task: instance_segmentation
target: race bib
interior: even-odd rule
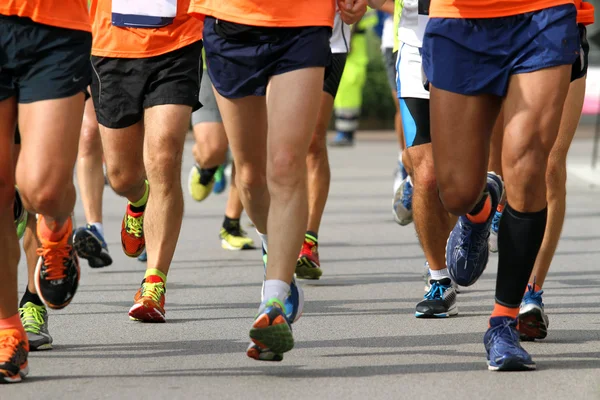
[[[177,14],[177,0],[112,0],[112,24],[119,27],[140,28],[160,28],[171,24]]]

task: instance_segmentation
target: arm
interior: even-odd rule
[[[337,0],[341,19],[345,23],[350,25],[355,23],[359,21],[363,16],[366,12],[367,8],[367,0]]]

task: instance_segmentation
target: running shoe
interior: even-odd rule
[[[188,189],[190,194],[193,199],[199,202],[205,200],[210,194],[212,192],[215,181],[214,177],[206,184],[201,184],[201,169],[198,165],[194,165],[191,169],[188,178]]]
[[[129,311],[129,315],[130,319],[143,322],[165,322],[165,311],[164,309],[166,288],[164,283],[160,277],[154,276],[149,276],[143,280],[140,288],[137,292],[134,298],[134,304]]]
[[[143,262],[147,262],[147,253],[145,249],[144,250],[137,258],[138,261]]]
[[[263,361],[271,361],[278,362],[283,360],[283,353],[275,353],[268,348],[262,349],[255,343],[251,341],[247,349],[247,356],[256,360]]]
[[[494,371],[519,371],[534,370],[536,366],[531,357],[526,350],[521,347],[519,339],[519,334],[517,330],[518,319],[506,317],[492,317],[489,322],[490,326],[484,336],[484,343],[487,354],[488,365],[488,369]]]
[[[549,324],[549,319],[544,310],[544,306],[542,299],[543,290],[535,291],[535,284],[528,284],[528,289],[525,294],[520,307],[519,316],[518,314],[519,324],[518,328],[521,340],[530,341],[537,339],[542,339],[546,338]]]
[[[48,313],[46,307],[37,305],[31,302],[27,302],[19,310],[20,318],[27,335],[31,352],[32,351],[52,349],[52,344],[53,340],[48,330]]]
[[[76,253],[72,246],[72,221],[70,217],[67,221],[68,227],[68,232],[62,239],[57,242],[52,242],[41,235],[39,227],[43,222],[45,217],[41,216],[38,219],[38,225],[37,234],[42,246],[36,250],[39,257],[35,270],[34,281],[37,293],[41,300],[49,307],[53,309],[60,309],[66,307],[72,300],[77,290],[80,277],[80,270],[79,261]]]
[[[413,186],[408,176],[402,181],[395,194],[393,201],[393,215],[396,222],[403,226],[410,224],[413,220],[412,206]]]
[[[354,137],[353,133],[347,132],[338,132],[334,138],[329,144],[331,145],[329,146],[340,147],[352,147],[354,144]]]
[[[397,191],[402,182],[408,175],[408,174],[401,161],[399,159],[398,161],[398,165],[396,170],[395,171],[394,176],[393,193],[395,194]]]
[[[430,280],[430,289],[424,296],[424,300],[423,300],[417,304],[415,315],[418,318],[444,318],[456,315],[458,314],[458,309],[456,303],[456,292],[452,286],[452,282],[450,278],[446,278],[441,280]]]
[[[318,243],[310,238],[309,237],[305,237],[303,245],[297,261],[295,272],[297,277],[301,279],[307,279],[316,280],[321,277],[322,273],[320,266],[318,247]]]
[[[461,216],[452,231],[447,242],[446,251],[446,262],[450,275],[454,282],[462,286],[469,286],[475,283],[483,273],[487,265],[489,254],[489,238],[491,225],[494,213],[490,213],[488,220],[484,223],[477,224],[472,222],[465,216]],[[504,191],[502,179],[496,174],[489,172],[487,179],[487,187],[492,204],[492,210],[496,209]]]
[[[261,304],[259,311],[256,317],[249,334],[250,338],[258,347],[262,351],[268,351],[278,354],[282,354],[291,350],[294,346],[294,342],[291,325],[286,315],[284,304],[278,298],[271,298]],[[257,359],[249,353],[248,356]]]
[[[23,205],[21,197],[19,193],[18,189],[15,188],[14,214],[14,219],[18,238],[21,239],[24,235],[27,223],[28,213],[25,209]]]
[[[16,383],[21,381],[28,373],[28,358],[29,346],[26,338],[23,338],[21,332],[16,329],[5,329],[0,331],[0,382],[9,383]]]
[[[128,205],[122,222],[121,235],[122,248],[125,254],[130,257],[137,257],[145,250],[145,239],[143,230],[144,212],[136,212],[132,211],[130,202]]]
[[[491,233],[489,241],[489,251],[493,253],[498,252],[498,236],[499,226],[502,215],[506,202],[506,192],[504,191],[500,202],[496,209],[492,222],[491,229]]]
[[[113,261],[108,251],[107,244],[102,235],[94,225],[88,225],[85,227],[81,227],[76,230],[73,236],[73,243],[79,257],[89,260],[88,263],[91,268],[101,268],[111,265]]]
[[[223,227],[221,228],[219,236],[221,240],[221,244],[223,249],[230,250],[240,250],[255,249],[254,242],[252,238],[248,237],[246,232],[242,229],[239,222],[231,222],[227,228]]]
[[[214,194],[219,194],[225,191],[227,184],[227,178],[224,172],[225,168],[225,164],[221,164],[218,168],[214,176],[214,185],[212,190]]]

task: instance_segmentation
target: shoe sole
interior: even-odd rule
[[[151,323],[162,323],[166,322],[165,315],[159,310],[153,307],[146,307],[141,304],[134,304],[129,311],[129,316],[131,320],[135,321]]]
[[[90,267],[95,268],[101,268],[112,264],[112,258],[107,254],[103,253],[103,249],[102,244],[95,236],[84,230],[77,232],[73,235],[73,246],[79,257],[86,259]],[[101,263],[96,263],[98,259]]]
[[[532,341],[536,339],[543,339],[547,337],[547,325],[539,309],[535,309],[535,308],[518,315],[519,322],[518,329],[521,340],[528,341]]]
[[[64,308],[70,304],[74,297],[77,289],[73,292],[69,299],[64,303],[60,305],[55,305],[49,302],[44,298],[42,290],[40,288],[40,278],[42,262],[42,257],[39,257],[36,266],[34,273],[34,284],[38,295],[42,302],[48,307],[52,309],[58,310]],[[79,261],[77,261],[77,284],[80,280],[80,268]],[[74,257],[77,257],[76,253]]]
[[[253,341],[253,345],[249,346],[247,350],[247,356],[258,361],[264,361],[279,362],[283,360],[283,354],[275,353],[269,350],[261,350]]]
[[[501,365],[495,366],[491,365],[488,360],[488,370],[493,371],[530,371],[536,369],[536,364],[534,363],[530,364],[526,364],[521,361],[523,360],[517,359],[508,359]]]
[[[248,244],[245,244],[241,247],[237,247],[233,246],[226,241],[225,239],[221,239],[221,245],[223,249],[228,250],[235,251],[248,250],[252,250],[257,248],[253,246]]]
[[[3,374],[0,374],[0,382],[5,383],[17,383],[21,382],[23,378],[24,378],[28,375],[29,371],[28,365],[26,366],[20,370],[18,374],[14,376],[10,376],[10,377]]]
[[[41,351],[52,350],[53,348],[52,343],[47,343],[40,345],[36,347],[32,346],[30,341],[30,351]]]
[[[415,317],[417,318],[426,319],[430,319],[447,318],[452,317],[458,315],[458,308],[455,304],[454,306],[450,308],[447,312],[443,313],[432,314],[417,312],[415,312]]]
[[[300,257],[297,262],[296,269],[295,268],[296,277],[300,279],[314,280],[318,280],[322,276],[322,272],[321,268],[315,265],[312,261],[305,257]]]
[[[282,354],[291,350],[294,346],[294,341],[290,326],[285,321],[282,315],[278,316],[276,319],[281,318],[281,322],[277,322],[273,325],[269,324],[268,315],[264,314],[256,320],[250,331],[249,335],[252,341],[261,349],[268,349],[275,353]],[[265,327],[259,327],[260,325],[264,325],[269,325]],[[266,321],[262,320],[266,317]]]

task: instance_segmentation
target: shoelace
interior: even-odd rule
[[[501,326],[495,327],[497,328],[494,334],[495,338],[499,341],[508,346],[515,347],[515,348],[520,347],[519,343],[520,339],[519,334],[516,329],[512,324],[512,320],[506,319]],[[507,336],[510,337],[510,340],[507,339]]]
[[[55,280],[64,279],[66,276],[65,272],[67,263],[70,256],[72,247],[68,245],[60,245],[51,247],[37,249],[37,255],[42,257],[44,261],[45,280]]]
[[[142,284],[142,297],[150,297],[154,302],[160,303],[161,298],[165,291],[164,283],[161,282],[157,283],[148,283],[146,282]]]
[[[37,334],[39,334],[41,327],[44,323],[43,314],[41,310],[44,307],[37,306],[32,306],[19,308],[19,312],[21,315],[21,320],[23,321],[23,325],[26,332],[31,332]]]
[[[543,307],[544,306],[542,300],[542,298],[543,290],[535,291],[535,278],[533,284],[528,284],[528,289],[526,293],[525,294],[525,301],[530,300],[534,301],[539,304]]]
[[[142,237],[143,233],[143,216],[138,217],[134,217],[129,215],[127,215],[126,228],[126,232],[135,236],[139,238]]]
[[[17,347],[19,346],[19,340],[12,335],[6,334],[0,336],[0,363],[10,362],[14,355]]]
[[[424,299],[431,300],[433,300],[442,299],[445,291],[450,286],[443,285],[436,281],[434,281],[431,285],[429,291],[424,295]]]

